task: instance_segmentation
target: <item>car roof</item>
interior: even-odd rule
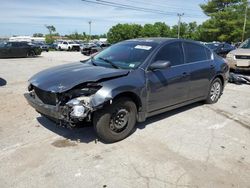
[[[126,40],[126,41],[137,42],[151,42],[159,44],[169,41],[169,42],[172,41],[184,41],[191,42],[199,44],[201,44],[197,41],[185,39],[170,38],[160,37],[153,37],[151,38],[139,38]]]

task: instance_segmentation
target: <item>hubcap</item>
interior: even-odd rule
[[[116,111],[111,118],[110,125],[110,129],[115,132],[118,133],[122,131],[126,128],[129,118],[129,114],[127,110],[125,109],[120,109]]]
[[[221,86],[219,82],[216,82],[212,85],[210,93],[210,98],[212,101],[216,101],[219,97],[221,92]]]

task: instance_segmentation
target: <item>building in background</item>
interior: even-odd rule
[[[12,36],[14,37],[10,37],[9,40],[10,41],[21,41],[25,42],[23,41],[28,42],[45,42],[45,37],[39,37],[25,36]]]

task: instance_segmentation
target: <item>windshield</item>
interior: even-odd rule
[[[94,60],[94,64],[101,66],[109,66],[113,64],[112,68],[113,67],[115,67],[125,69],[134,69],[136,68],[144,62],[148,56],[154,49],[157,45],[156,43],[150,42],[127,41],[125,41],[112,46],[101,52],[95,56],[92,60],[93,62]]]
[[[242,43],[239,47],[239,48],[243,48],[248,49],[250,48],[250,39],[248,39]]]
[[[219,46],[219,44],[217,43],[209,43],[205,44],[207,47],[213,50],[217,49]]]

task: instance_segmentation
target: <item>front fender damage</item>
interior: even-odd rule
[[[66,102],[62,102],[61,107],[61,111],[63,115],[64,113],[64,119],[62,120],[70,124],[70,126],[74,126],[79,122],[86,120],[84,121],[91,121],[92,117],[92,115],[96,110],[100,109],[106,104],[111,104],[113,98],[110,92],[111,91],[106,90],[99,84],[94,84],[94,90],[92,86],[88,85],[89,89],[85,87],[81,89],[74,89],[70,91],[63,94],[62,93],[62,98],[67,98]],[[88,91],[84,93],[83,90]],[[89,90],[93,89],[90,93]]]

